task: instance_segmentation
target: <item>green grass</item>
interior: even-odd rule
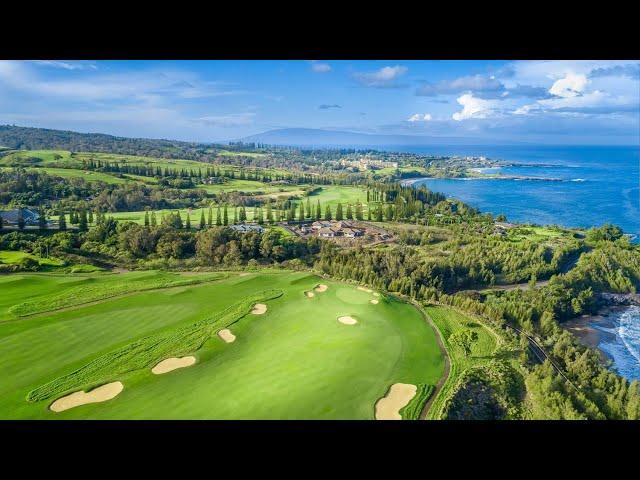
[[[55,379],[31,391],[27,396],[27,401],[36,402],[80,390],[87,390],[134,370],[152,367],[164,359],[176,356],[180,356],[197,351],[213,333],[231,325],[249,313],[255,303],[267,301],[281,296],[283,292],[279,290],[268,290],[250,296],[209,318],[191,325],[161,332],[144,338],[101,356],[75,371]]]
[[[469,368],[488,363],[492,358],[497,345],[497,338],[492,332],[477,321],[450,308],[442,306],[430,306],[425,308],[426,314],[430,317],[441,333],[450,359],[450,372],[447,380],[427,413],[427,419],[437,419],[441,418],[445,404],[463,372]],[[478,340],[472,344],[470,356],[466,355],[461,347],[449,343],[448,339],[454,332],[466,329],[473,329],[478,335]]]
[[[371,294],[355,290],[354,286],[326,280],[305,272],[259,272],[230,276],[220,281],[133,294],[79,307],[0,323],[0,418],[30,419],[373,419],[375,403],[394,382],[435,385],[443,372],[443,359],[438,349],[435,334],[414,307],[394,299],[381,297],[379,305],[370,305]],[[230,327],[237,339],[228,345],[211,332],[202,346],[197,333],[158,355],[192,354],[198,359],[196,365],[163,375],[153,375],[149,367],[157,358],[140,352],[147,338],[175,340],[176,332],[192,332],[189,328],[212,319],[225,317],[225,309],[255,301],[255,295],[269,289],[282,290],[282,296],[265,301],[269,308],[264,315],[244,315]],[[112,401],[82,406],[57,414],[47,409],[58,393],[36,402],[26,402],[28,393],[53,381],[56,393],[78,385],[59,381],[91,365],[99,365],[102,372],[87,383],[117,380],[123,382],[125,390]],[[124,274],[55,275],[12,275],[0,280],[0,306],[6,311],[12,301],[20,302],[33,295],[45,296],[58,289],[76,288],[85,278],[116,277]],[[107,373],[110,354],[138,351],[127,371],[115,368]],[[323,282],[330,288],[308,299],[302,293]],[[349,327],[336,321],[341,315],[353,315],[360,323]]]
[[[403,420],[419,420],[423,408],[425,404],[434,391],[434,386],[427,384],[418,384],[416,394],[406,406],[402,408],[399,412]]]
[[[325,206],[329,203],[335,214],[335,208],[338,203],[342,203],[345,208],[348,203],[354,205],[359,202],[366,206],[366,189],[355,186],[322,186],[320,191],[311,195],[310,197],[312,207],[315,207],[317,200],[319,200],[323,209],[323,216]],[[366,207],[362,210],[366,211]]]
[[[43,266],[51,266],[56,267],[65,265],[63,261],[52,257],[47,258],[43,258],[26,252],[20,251],[4,251],[0,250],[0,263],[7,264],[11,265],[18,264],[27,258],[33,259]]]
[[[67,308],[134,292],[156,289],[190,285],[219,279],[224,277],[225,273],[216,273],[185,277],[178,274],[158,272],[153,272],[143,276],[136,276],[131,274],[120,276],[90,277],[81,285],[40,298],[33,299],[13,305],[8,311],[11,316],[21,317],[63,308]]]

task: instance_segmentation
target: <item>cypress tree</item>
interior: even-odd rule
[[[246,220],[247,219],[245,207],[243,206],[240,207],[239,217],[239,221],[243,224]]]
[[[145,211],[144,222],[144,226],[147,227],[150,225],[150,220],[148,211]]]
[[[233,223],[236,224],[238,223],[238,215],[237,206],[234,206],[234,214]],[[233,174],[233,171],[232,172]]]
[[[304,205],[302,201],[300,204],[299,215],[299,219],[300,221],[304,221],[305,220],[305,216]]]
[[[210,205],[208,211],[207,225],[210,227],[212,226],[213,222],[213,213],[212,208]]]
[[[325,210],[325,215],[324,219],[327,221],[331,221],[332,219],[332,214],[331,209],[329,204],[327,204]]]
[[[223,223],[222,224],[221,210],[219,204],[217,208],[216,220],[216,224],[217,226],[221,226]]]
[[[59,223],[58,221],[60,231],[66,231],[67,229],[66,222],[65,213],[61,211],[59,215]]]
[[[206,224],[204,212],[204,210],[201,210],[200,224],[200,228],[201,230],[205,228]]]
[[[17,224],[19,229],[22,230],[24,230],[25,226],[25,222],[22,209],[19,209]]]
[[[376,221],[378,222],[382,222],[383,220],[382,205],[378,205],[378,207],[376,213]]]
[[[336,220],[339,221],[343,220],[343,213],[342,204],[340,203],[338,203],[336,211]]]
[[[267,202],[266,212],[267,220],[269,223],[273,223],[274,219],[273,220],[273,215],[271,203],[270,201],[268,204]]]
[[[312,212],[310,204],[310,200],[308,196],[307,198],[306,209],[306,217],[310,219],[311,217],[312,219]]]
[[[186,229],[189,230],[191,229],[190,215],[187,211],[186,225]]]
[[[86,232],[88,229],[87,213],[85,209],[80,212],[78,224],[79,222],[79,231],[84,232]]]
[[[94,222],[94,216],[92,210],[89,210],[88,213],[88,222],[91,224],[95,223]]]
[[[320,203],[318,198],[317,202],[316,211],[316,220],[321,220],[322,216],[321,212],[321,208]]]
[[[346,218],[349,220],[353,220],[353,214],[351,204],[348,204],[346,214]]]
[[[40,230],[45,230],[47,229],[47,225],[46,216],[44,211],[41,207],[38,212],[39,213],[39,217],[38,221]]]
[[[368,204],[368,213],[367,217],[368,221],[371,221],[372,220],[371,209],[371,204]]]
[[[157,226],[157,221],[156,217],[155,212],[152,211],[151,213],[150,220],[151,226],[153,227]]]

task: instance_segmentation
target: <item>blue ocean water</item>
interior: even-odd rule
[[[612,322],[609,327],[606,327],[595,324],[591,327],[610,334],[607,338],[603,337],[598,347],[609,355],[613,361],[615,369],[620,375],[630,380],[640,380],[640,307],[636,306],[632,306],[620,312],[610,314]]]
[[[562,181],[541,181],[502,179],[426,179],[419,182],[431,189],[459,199],[485,212],[496,214],[504,213],[510,221],[543,224],[555,224],[573,227],[590,227],[608,222],[618,225],[627,233],[640,236],[640,146],[459,146],[415,147],[385,146],[378,149],[440,155],[483,156],[532,166],[517,166],[494,169],[490,173],[556,179]]]

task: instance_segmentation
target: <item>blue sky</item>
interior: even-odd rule
[[[139,137],[164,138],[207,142],[234,139],[276,128],[315,128],[371,133],[476,138],[501,142],[518,141],[557,144],[639,144],[640,131],[640,61],[345,61],[65,61],[0,61],[0,123]]]

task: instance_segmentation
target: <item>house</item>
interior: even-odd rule
[[[39,214],[35,211],[28,209],[13,209],[15,210],[3,211],[0,212],[0,218],[2,216],[3,224],[8,225],[17,225],[21,212],[25,223],[25,225],[37,225],[39,220]]]
[[[311,227],[312,229],[317,231],[324,228],[331,228],[333,224],[329,221],[316,221],[314,222],[313,222]]]
[[[341,235],[341,231],[339,229],[328,227],[324,227],[318,230],[319,237],[320,236],[326,238],[333,238]]]
[[[343,228],[342,231],[343,235],[347,238],[353,238],[363,236],[364,233],[362,229],[354,228]]]
[[[304,225],[300,227],[300,229],[301,233],[306,234],[313,232],[313,228],[312,227],[307,225]]]
[[[235,231],[242,233],[246,233],[253,232],[262,233],[264,232],[264,228],[259,225],[241,224],[237,224],[239,225],[232,225],[230,228]]]

